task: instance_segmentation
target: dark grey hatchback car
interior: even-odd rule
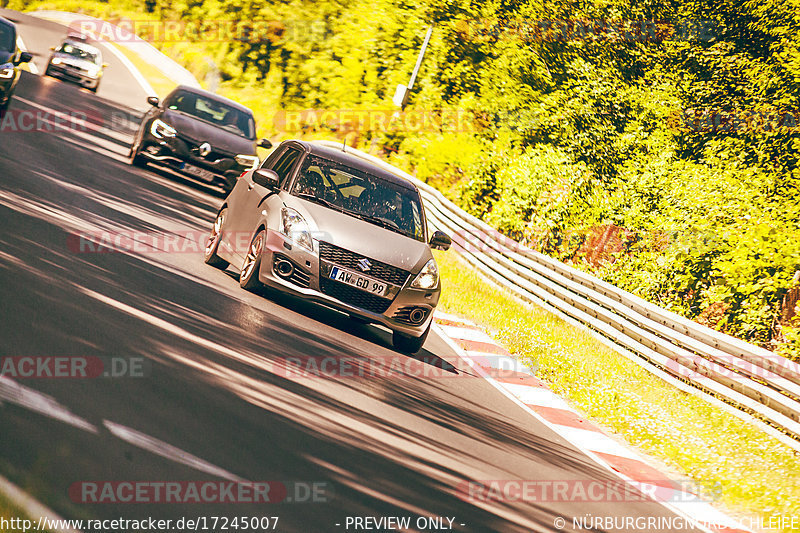
[[[20,75],[19,64],[30,62],[32,58],[31,54],[19,51],[17,47],[17,35],[15,25],[10,21],[0,16],[0,119],[4,115],[9,106]]]
[[[255,121],[251,110],[231,100],[204,90],[180,85],[161,102],[156,96],[146,99],[152,107],[145,115],[129,152],[131,165],[141,166],[151,163],[167,167],[182,174],[210,184],[221,185],[226,192],[231,190],[242,172],[256,168],[259,163],[256,147],[271,148],[271,143],[266,138],[256,142]]]
[[[425,215],[419,192],[414,184],[363,159],[343,151],[308,142],[286,141],[274,150],[259,169],[246,172],[240,178],[218,212],[205,249],[205,262],[222,269],[232,264],[238,269],[241,286],[249,290],[262,285],[340,310],[360,321],[383,325],[393,331],[393,345],[401,352],[415,353],[420,350],[428,334],[441,289],[437,265],[430,249],[449,249],[450,238],[438,230],[429,239]]]

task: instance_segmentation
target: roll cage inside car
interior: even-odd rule
[[[261,164],[260,169],[273,169],[279,176],[279,188],[294,195],[295,186],[300,176],[300,172],[309,156],[312,156],[331,161],[334,166],[339,165],[350,167],[368,173],[373,173],[371,168],[365,165],[363,169],[354,155],[349,154],[345,151],[341,152],[348,155],[337,158],[335,153],[328,150],[316,152],[312,146],[308,146],[296,141],[286,141],[277,147]],[[420,209],[421,236],[409,235],[407,236],[426,243],[429,237],[426,217],[424,209]],[[404,183],[408,183],[401,178],[395,176],[396,180]],[[409,183],[408,188],[416,191],[416,187]],[[375,177],[382,179],[381,175]]]

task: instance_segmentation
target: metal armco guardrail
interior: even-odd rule
[[[587,328],[602,341],[652,373],[685,391],[702,397],[753,423],[800,452],[800,365],[766,350],[698,324],[545,255],[535,252],[506,237],[480,220],[463,211],[433,188],[378,158],[348,147],[347,151],[414,182],[422,193],[429,225],[452,235],[454,249],[489,280],[507,289],[522,299],[548,309],[571,323]],[[326,146],[341,147],[339,143],[320,141]]]

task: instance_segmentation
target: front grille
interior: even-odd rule
[[[286,260],[293,264],[294,269],[291,275],[286,278],[281,277],[281,279],[285,279],[301,287],[306,288],[310,287],[310,275],[301,269],[298,265],[283,254],[275,253],[273,257],[273,266],[280,260]]]
[[[60,74],[65,77],[76,80],[80,80],[81,76],[76,72],[67,68],[60,70]]]
[[[372,312],[381,314],[385,312],[391,304],[391,300],[385,299],[339,282],[322,277],[320,280],[320,288],[322,292],[352,306],[357,307]]]
[[[180,132],[176,135],[180,139],[186,144],[188,148],[193,149],[199,146],[203,142],[199,142],[192,138]]]
[[[68,72],[70,71],[82,73],[88,70],[75,65],[67,64],[69,63],[64,63],[63,66],[64,70]]]
[[[428,311],[427,309],[416,306],[405,306],[398,309],[393,316],[393,320],[394,319],[400,322],[406,323],[410,325],[417,325],[423,323],[427,317]],[[410,315],[412,311],[419,308],[423,310],[424,314],[425,313],[422,320],[417,322],[411,322]]]
[[[368,259],[371,264],[370,269],[364,273],[367,275],[398,286],[403,286],[409,276],[409,272],[399,268],[327,243],[320,241],[320,258],[357,272],[364,271],[358,266],[358,262],[363,259]]]

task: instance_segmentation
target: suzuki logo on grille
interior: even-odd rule
[[[198,148],[198,152],[202,157],[206,157],[207,155],[211,153],[212,148],[210,144],[207,142],[202,143]]]
[[[365,272],[370,270],[371,268],[371,263],[368,259],[364,258],[360,259],[357,263],[360,269]]]

